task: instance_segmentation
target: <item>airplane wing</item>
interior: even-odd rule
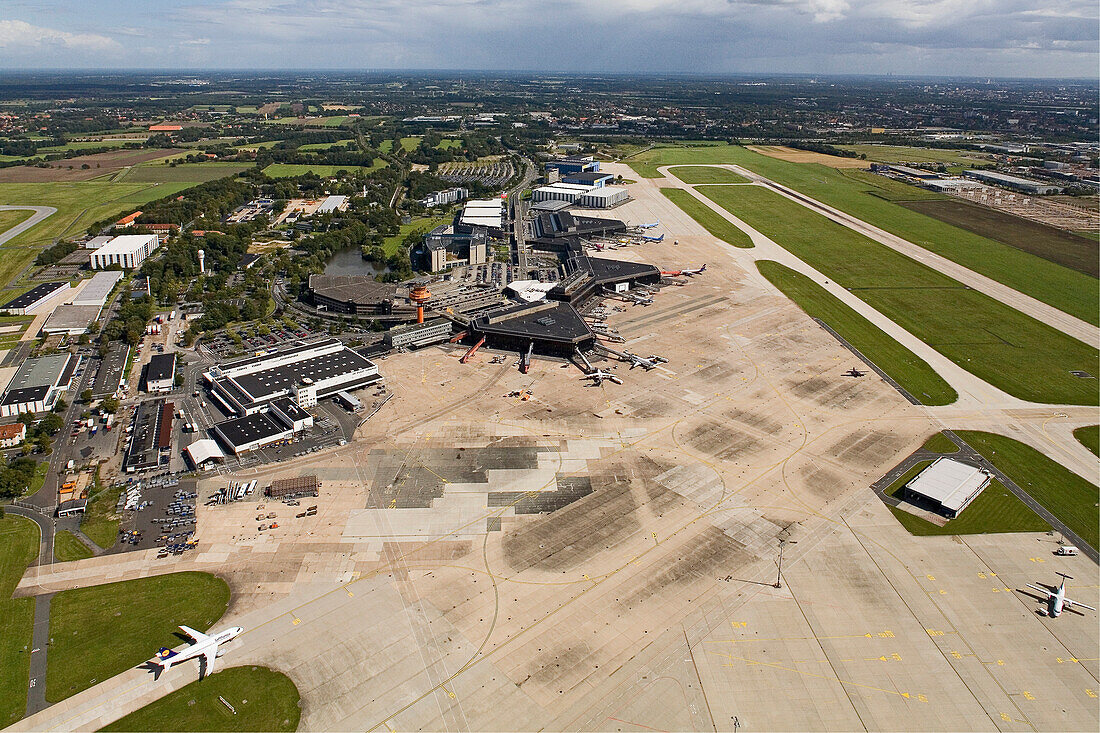
[[[178,627],[182,631],[195,642],[198,643],[212,638],[207,635],[197,631],[189,627],[182,625]]]
[[[1037,586],[1030,584],[1025,584],[1030,588],[1040,592],[1049,600],[1054,594],[1049,591],[1048,589]]]
[[[1097,611],[1097,609],[1082,603],[1067,598],[1065,601],[1065,606],[1068,608],[1075,608],[1079,607],[1088,609],[1093,611]]]

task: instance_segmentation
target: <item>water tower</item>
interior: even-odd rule
[[[205,274],[204,261],[204,257],[205,255],[203,250],[199,249],[197,252],[197,256],[200,274]]]

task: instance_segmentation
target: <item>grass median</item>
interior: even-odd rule
[[[229,589],[225,581],[207,573],[184,572],[62,591],[51,600],[50,626],[51,646],[47,661],[46,699],[57,702],[146,661],[162,646],[172,648],[182,644],[177,627],[184,624],[204,632],[220,619],[228,607]]]
[[[1073,431],[1074,437],[1083,445],[1095,454],[1100,456],[1100,425],[1092,425],[1079,428]]]
[[[953,431],[1068,527],[1096,549],[1100,536],[1100,511],[1097,506],[1100,490],[1096,485],[1079,476],[1028,445],[1005,436],[979,431]]]
[[[201,681],[195,681],[104,727],[101,731],[165,731],[266,731],[279,732],[296,730],[300,719],[300,695],[292,680],[281,673],[265,667],[230,667]],[[234,707],[231,711],[222,699]]]
[[[699,186],[697,190],[857,296],[915,336],[979,378],[1019,398],[1042,403],[1097,405],[1098,395],[1093,381],[1074,376],[1071,370],[1094,371],[1099,354],[1096,349],[936,271],[769,190],[753,186]]]
[[[957,393],[925,362],[869,321],[802,274],[774,261],[763,260],[756,263],[760,273],[808,314],[826,323],[911,394],[926,405],[943,405],[953,403],[957,398]]]
[[[94,553],[78,538],[72,533],[64,530],[60,530],[55,533],[54,540],[54,561],[59,562],[68,562],[92,557]]]
[[[733,246],[741,248],[752,248],[753,244],[747,234],[716,213],[685,190],[673,188],[661,188],[661,192],[682,210],[703,227],[713,236]]]
[[[748,179],[728,169],[705,166],[678,166],[670,169],[670,173],[682,181],[689,184],[701,184],[748,183]]]
[[[37,557],[40,545],[40,534],[37,525],[32,521],[23,517],[8,515],[0,519],[0,725],[5,727],[21,719],[26,709],[27,689],[35,603],[33,598],[12,599],[11,596],[29,564]]]

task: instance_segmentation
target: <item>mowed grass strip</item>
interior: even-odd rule
[[[1099,355],[1097,350],[897,252],[863,236],[765,188],[752,186],[699,186],[697,190],[839,284],[846,287],[878,311],[978,377],[1020,399],[1045,403],[1095,405],[1099,402],[1095,382],[1072,376],[1071,370],[1094,371]]]
[[[692,184],[748,183],[748,179],[728,169],[705,166],[678,166],[670,169],[671,173],[685,183]]]
[[[947,197],[863,171],[841,170],[818,164],[793,163],[758,154],[743,147],[731,145],[697,145],[657,148],[641,153],[627,162],[644,177],[660,177],[657,167],[671,164],[730,163],[738,164],[896,235],[1095,325],[1100,323],[1100,300],[1097,296],[1097,279],[1011,246],[932,218],[893,202],[935,199],[943,200]]]
[[[68,562],[92,557],[94,553],[74,534],[65,530],[60,530],[55,533],[54,542],[54,561],[59,562]]]
[[[898,520],[913,536],[937,536],[1015,532],[1044,532],[1050,529],[1048,524],[1032,511],[998,481],[993,480],[982,492],[958,517],[948,520],[945,526],[940,526],[896,507],[890,507],[891,511]],[[888,487],[885,493],[890,496],[900,494],[904,486],[932,461],[926,461],[916,465]]]
[[[380,158],[375,160],[373,166],[348,166],[321,164],[287,164],[275,163],[264,168],[263,173],[271,178],[282,178],[295,177],[311,173],[321,177],[333,176],[342,170],[351,173],[366,173],[383,168],[388,164]]]
[[[1073,531],[1096,549],[1100,536],[1100,511],[1097,506],[1100,490],[1097,486],[1064,467],[1028,445],[1004,436],[980,431],[954,431],[965,441]]]
[[[263,667],[234,667],[220,671],[201,681],[197,680],[104,727],[100,731],[161,731],[165,732],[210,731],[296,731],[300,717],[300,695],[292,680],[282,673]],[[219,697],[223,698],[233,706],[236,713],[229,710]]]
[[[34,213],[32,210],[0,210],[0,235],[17,225],[29,219]]]
[[[179,647],[185,641],[176,634],[178,625],[186,625],[205,632],[224,614],[229,602],[229,589],[225,581],[207,573],[185,572],[62,591],[51,600],[50,624],[51,646],[47,661],[46,698],[52,702],[57,702],[150,659],[160,647]]]
[[[104,549],[109,549],[118,541],[119,517],[116,511],[117,502],[122,490],[121,486],[103,488],[92,494],[88,503],[85,514],[81,518],[80,527],[81,531],[98,546]]]
[[[762,259],[756,263],[760,273],[810,316],[820,318],[905,389],[926,405],[947,405],[957,400],[957,393],[925,362],[869,321],[805,276],[777,262]]]
[[[1095,425],[1091,426],[1084,426],[1073,431],[1074,437],[1083,445],[1097,455],[1100,456],[1100,425]]]
[[[39,555],[40,535],[37,525],[32,521],[23,517],[8,515],[0,520],[0,725],[5,727],[21,719],[25,713],[35,603],[33,598],[11,599],[12,594],[27,567]]]
[[[685,190],[673,188],[660,188],[661,192],[682,210],[703,227],[713,236],[733,246],[741,248],[753,248],[752,242],[748,235],[716,213]]]
[[[949,454],[956,453],[959,449],[957,445],[941,432],[935,434],[928,439],[921,448],[924,450],[941,454]]]

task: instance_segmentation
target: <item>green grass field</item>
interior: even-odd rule
[[[1093,324],[1100,324],[1100,298],[1096,297],[1098,284],[1096,279],[1014,247],[959,228],[894,203],[898,201],[941,199],[945,197],[864,171],[834,169],[823,165],[791,163],[755,153],[739,146],[719,145],[712,146],[656,148],[639,154],[628,162],[643,177],[658,177],[657,166],[671,164],[736,163],[843,211]]]
[[[375,160],[373,165],[369,167],[363,166],[344,166],[320,164],[287,164],[275,163],[268,166],[263,170],[264,174],[272,178],[283,178],[300,176],[311,172],[322,177],[333,176],[342,170],[351,173],[366,173],[383,168],[388,164],[380,158]]]
[[[0,260],[0,287],[6,286],[12,279],[32,262],[40,250],[53,242],[55,238],[78,235],[93,222],[130,212],[133,207],[187,188],[188,184],[114,183],[102,182],[51,182],[47,183],[0,183],[0,202],[11,205],[27,204],[54,206],[58,211],[29,230],[20,234],[0,248],[4,255]]]
[[[1094,425],[1092,426],[1087,426],[1076,429],[1073,433],[1074,437],[1083,445],[1097,455],[1100,456],[1100,425]]]
[[[821,319],[925,405],[943,405],[953,403],[957,398],[957,393],[925,362],[869,321],[805,276],[773,261],[758,261],[757,266],[762,275],[809,315]]]
[[[941,454],[949,454],[956,453],[959,449],[953,442],[942,433],[936,433],[927,440],[922,447],[923,450]]]
[[[24,210],[4,210],[0,212],[0,234],[25,221],[33,215],[34,211]]]
[[[300,717],[300,695],[292,680],[282,673],[262,667],[234,667],[218,672],[205,680],[193,682],[101,729],[105,731],[162,731],[166,732],[245,731],[296,731]],[[235,715],[219,700],[220,695],[237,710]]]
[[[346,116],[332,116],[330,117],[308,117],[304,118],[292,117],[283,117],[264,120],[264,122],[270,124],[301,125],[305,127],[337,127],[353,119]]]
[[[463,143],[461,139],[451,138],[443,138],[435,147],[438,149],[443,150],[460,148]]]
[[[116,510],[117,502],[122,490],[121,486],[115,487],[106,487],[91,495],[86,512],[81,519],[80,528],[85,535],[103,549],[109,549],[117,542],[118,536],[119,519]]]
[[[442,224],[450,223],[450,219],[446,217],[435,217],[433,218],[425,218],[415,219],[408,224],[403,224],[399,226],[399,232],[397,235],[385,238],[383,242],[383,247],[388,257],[396,253],[406,236],[415,231],[426,232]]]
[[[696,189],[853,293],[902,327],[978,377],[1023,400],[1048,403],[1095,405],[1099,401],[1094,382],[1074,377],[1069,370],[1096,370],[1097,350],[962,284],[764,188],[752,186],[701,186]]]
[[[8,514],[0,520],[0,725],[7,726],[21,719],[25,712],[34,611],[34,598],[11,599],[12,594],[27,567],[38,556],[40,540],[39,528],[32,520]]]
[[[1016,532],[1044,532],[1049,530],[1049,525],[1034,513],[999,482],[994,479],[971,504],[956,518],[949,520],[943,527],[894,507],[890,507],[891,511],[898,520],[913,536],[936,536]],[[917,464],[891,485],[885,493],[893,497],[902,487],[928,465],[930,461]]]
[[[401,147],[407,152],[416,149],[420,142],[422,136],[401,137]],[[379,150],[385,153],[389,153],[393,151],[393,139],[382,140],[379,146]]]
[[[297,149],[300,151],[310,151],[327,150],[343,148],[355,148],[356,144],[354,140],[342,140],[334,142],[311,143],[300,145]]]
[[[1094,485],[1027,445],[1004,436],[978,431],[954,431],[958,435],[1044,507],[1095,548],[1100,538],[1100,510],[1096,507],[1100,490]]]
[[[84,141],[70,142],[60,146],[40,147],[36,150],[39,155],[47,153],[66,152],[76,150],[89,150],[105,148],[120,148],[128,144],[136,142],[135,140],[121,139],[108,139],[96,141]]]
[[[868,160],[891,163],[922,162],[942,163],[950,165],[977,166],[991,161],[991,156],[977,151],[942,149],[924,148],[904,146],[867,144],[838,145],[837,148],[866,156]]]
[[[670,173],[684,182],[690,184],[748,183],[748,179],[726,169],[703,166],[682,166],[671,169]]]
[[[93,552],[72,533],[64,530],[60,530],[55,533],[54,542],[54,561],[59,562],[65,562],[89,558],[93,556]]]
[[[44,484],[49,471],[49,465],[47,461],[43,460],[36,465],[35,469],[35,473],[32,478],[25,496],[31,496],[35,494],[41,489]]]
[[[148,660],[162,646],[173,648],[184,641],[176,636],[177,625],[186,625],[202,631],[209,629],[227,610],[230,593],[226,582],[207,573],[187,572],[143,578],[60,592],[52,599],[50,617],[51,646],[47,664],[46,698],[52,702],[59,701]]]
[[[752,248],[753,244],[748,235],[703,204],[686,191],[674,188],[661,188],[661,192],[682,210],[690,216],[713,236],[733,246],[744,248]]]
[[[132,183],[184,183],[195,184],[239,174],[253,166],[245,164],[213,161],[201,163],[178,163],[174,166],[159,162],[142,164],[129,169],[116,179],[115,182]]]

